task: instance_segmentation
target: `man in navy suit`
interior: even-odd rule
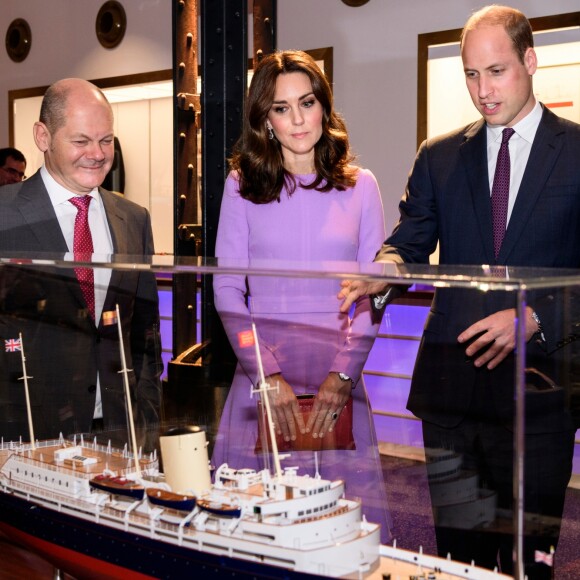
[[[376,261],[425,264],[440,243],[440,265],[489,265],[502,272],[511,266],[566,268],[580,267],[580,126],[556,116],[535,99],[532,82],[537,65],[530,24],[522,13],[509,7],[489,6],[475,13],[467,22],[461,35],[461,53],[468,91],[482,118],[471,125],[424,142],[419,149],[400,207],[400,221],[377,255]],[[412,380],[408,408],[423,421],[424,447],[450,449],[462,455],[464,469],[478,471],[480,485],[496,494],[498,508],[512,510],[513,482],[513,395],[516,304],[510,292],[437,289],[427,321]],[[552,290],[529,292],[526,310],[526,364],[532,376],[526,388],[525,513],[536,521],[525,521],[525,570],[530,579],[551,578],[551,569],[544,563],[534,563],[535,550],[548,553],[558,540],[565,493],[571,473],[575,429],[564,387],[566,377],[554,352],[562,335],[562,298]],[[439,519],[440,511],[434,510],[439,554],[493,568],[499,564],[503,572],[512,572],[512,534],[498,529],[497,522],[482,530],[452,529]],[[504,238],[495,255],[491,201],[497,160],[505,127],[515,131],[507,141],[510,155],[509,197]],[[343,283],[344,311],[361,294],[375,294],[378,304],[385,295],[381,283]]]
[[[160,373],[162,368],[160,354],[158,298],[155,276],[145,268],[137,270],[94,268],[94,293],[84,294],[73,268],[18,266],[5,262],[0,272],[0,339],[12,340],[22,333],[30,379],[30,398],[35,437],[41,439],[82,432],[104,431],[116,443],[127,443],[126,397],[124,392],[115,311],[118,304],[121,317],[134,413],[141,435],[139,443],[149,448],[155,446],[161,399]],[[21,183],[5,186],[0,197],[0,251],[4,258],[14,258],[18,252],[35,259],[46,253],[61,260],[74,249],[77,209],[73,202],[89,196],[88,221],[92,237],[94,261],[114,262],[117,255],[128,255],[127,263],[154,253],[150,217],[147,210],[100,187],[113,162],[113,112],[105,96],[96,86],[82,79],[64,79],[53,84],[46,92],[41,106],[40,119],[33,127],[35,143],[44,154],[44,165],[33,176]],[[20,357],[3,349],[0,355],[0,434],[6,440],[19,436],[28,439],[24,393],[21,380]]]

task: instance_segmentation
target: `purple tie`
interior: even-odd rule
[[[75,261],[91,261],[93,250],[93,242],[88,220],[89,205],[92,199],[90,195],[84,195],[71,198],[69,200],[77,209],[77,214],[75,220],[73,249]],[[94,321],[95,319],[94,273],[92,268],[75,268],[75,273],[78,279],[89,311]]]
[[[491,201],[492,209],[494,253],[497,258],[506,232],[510,181],[510,159],[508,142],[514,133],[514,129],[510,128],[505,128],[502,133],[502,140],[498,155],[492,189]]]

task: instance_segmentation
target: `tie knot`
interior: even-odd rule
[[[90,195],[84,195],[80,196],[76,196],[68,200],[72,203],[76,207],[78,211],[87,211],[92,198]]]
[[[512,128],[504,128],[502,132],[502,144],[504,144],[508,142],[515,132],[516,131]]]

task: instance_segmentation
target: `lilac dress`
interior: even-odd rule
[[[297,394],[315,393],[330,371],[345,372],[357,382],[353,394],[353,428],[356,450],[334,450],[315,453],[306,451],[294,452],[282,462],[282,466],[299,466],[299,473],[315,475],[317,469],[324,479],[345,479],[347,496],[361,499],[366,519],[382,524],[382,542],[390,540],[390,521],[375,430],[367,393],[360,375],[378,330],[378,322],[372,320],[369,298],[360,298],[351,317],[339,312],[340,279],[322,278],[248,276],[220,274],[214,278],[215,304],[239,361],[221,419],[211,462],[217,467],[224,462],[235,468],[263,468],[265,458],[254,453],[258,429],[256,395],[251,396],[251,387],[259,382],[254,348],[240,348],[237,333],[249,328],[252,319],[256,324],[265,376],[280,372]],[[240,197],[235,173],[228,176],[222,201],[215,253],[222,265],[228,257],[243,262],[250,260],[282,260],[292,262],[348,261],[371,262],[384,240],[385,230],[382,203],[377,183],[371,171],[360,169],[355,187],[342,191],[319,192],[298,187],[290,197],[282,190],[279,203],[255,204]],[[313,179],[312,174],[295,177],[306,184]]]

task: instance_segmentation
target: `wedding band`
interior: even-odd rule
[[[334,420],[336,420],[338,418],[338,414],[339,413],[335,412],[331,415],[331,419]]]

